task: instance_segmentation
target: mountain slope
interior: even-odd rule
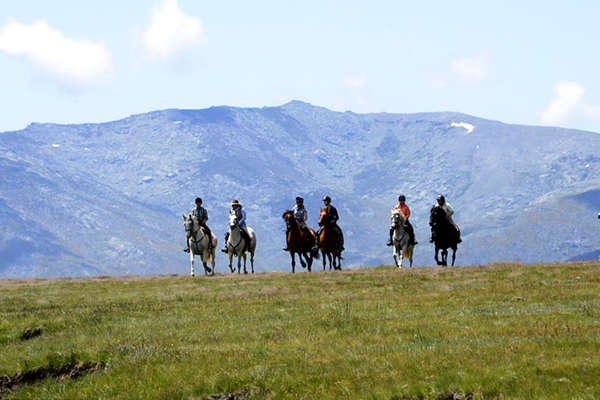
[[[296,101],[277,107],[255,108],[214,107],[203,110],[165,110],[136,115],[111,123],[74,125],[32,124],[22,131],[0,133],[0,171],[6,178],[0,181],[0,249],[11,254],[0,261],[0,275],[75,275],[105,273],[187,273],[187,256],[181,251],[185,243],[181,214],[191,210],[194,197],[201,196],[209,212],[209,224],[222,243],[229,201],[237,197],[248,212],[248,222],[258,233],[257,268],[288,270],[289,256],[280,250],[284,246],[282,211],[292,206],[295,195],[302,195],[309,211],[309,224],[315,226],[322,195],[329,194],[339,211],[346,238],[345,266],[390,263],[391,251],[386,246],[389,210],[400,193],[407,195],[417,233],[416,265],[430,265],[433,251],[428,242],[428,212],[438,193],[444,193],[456,210],[455,218],[465,236],[457,257],[459,264],[485,263],[494,260],[561,261],[595,251],[600,247],[594,240],[597,220],[588,217],[596,205],[585,194],[600,189],[600,134],[565,129],[510,125],[457,113],[379,114],[340,113]],[[218,270],[225,271],[225,257],[218,256]],[[40,247],[39,236],[49,238],[41,241],[52,248]]]

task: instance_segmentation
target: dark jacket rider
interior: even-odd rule
[[[208,218],[208,214],[206,209],[202,205],[202,200],[199,196],[195,200],[196,208],[190,214],[196,218],[200,226],[204,229],[206,234],[208,235],[209,239],[208,249],[211,249],[213,245],[212,240],[212,233],[210,229],[206,224]],[[188,247],[184,251],[189,253],[190,249],[188,244]]]
[[[331,199],[328,195],[323,198],[324,206],[321,211],[325,210],[326,214],[329,218],[329,223],[332,228],[338,232],[340,239],[340,251],[344,251],[344,240],[343,233],[341,229],[337,224],[339,217],[337,210],[334,206],[331,205]],[[317,240],[318,240],[322,231],[324,227],[321,225],[317,233]]]

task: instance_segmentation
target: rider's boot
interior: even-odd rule
[[[229,237],[229,233],[228,231],[225,235],[225,239],[224,244],[225,247],[222,249],[221,250],[222,252],[227,253],[228,253],[227,246],[227,242]]]
[[[393,238],[392,240],[393,234],[393,230],[391,227],[389,234],[389,239],[386,245],[388,246],[392,246],[393,242],[392,244]]]

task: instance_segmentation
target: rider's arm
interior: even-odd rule
[[[243,225],[245,222],[246,218],[246,214],[244,210],[241,210],[241,217],[238,223],[239,225]]]
[[[446,209],[445,210],[449,218],[450,217],[454,214],[454,211],[452,207],[447,203],[444,205],[446,205]]]

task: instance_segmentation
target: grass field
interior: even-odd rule
[[[342,399],[479,398],[600,399],[600,263],[575,263],[555,265],[498,264],[483,267],[396,269],[385,267],[329,273],[278,273],[193,279],[186,276],[124,277],[102,277],[87,279],[0,280],[0,377],[0,398],[62,398],[203,399],[207,398]],[[56,373],[75,366],[94,366],[78,374]],[[42,328],[41,334],[27,339],[21,337],[26,328]],[[34,376],[28,381],[13,385],[19,376]]]

